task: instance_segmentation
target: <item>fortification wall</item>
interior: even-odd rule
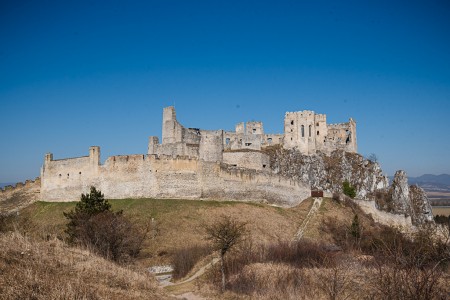
[[[270,163],[269,156],[265,154],[258,151],[225,151],[223,154],[223,163],[231,165],[234,165],[238,167],[258,170],[262,170],[266,168],[269,169]]]
[[[224,147],[223,146],[223,130],[211,131],[201,130],[201,139],[199,147],[199,158],[205,161],[212,161],[210,162],[222,161],[222,155]]]
[[[39,177],[34,180],[26,180],[24,183],[20,182],[15,185],[10,185],[6,186],[0,190],[0,196],[1,208],[0,213],[10,213],[16,211],[25,206],[39,199],[39,195],[40,191],[41,181]]]
[[[46,201],[76,201],[80,199],[81,193],[87,193],[92,185],[98,188],[110,199],[143,198],[219,199],[260,201],[290,206],[298,203],[309,196],[308,187],[267,172],[245,169],[233,168],[225,164],[204,161],[189,157],[178,157],[150,155],[127,155],[110,157],[94,171],[88,157],[55,161],[51,161],[42,172],[42,186],[46,187],[41,190],[40,199]],[[69,176],[79,170],[83,170],[77,178]],[[59,173],[68,174],[69,178],[59,178]]]
[[[357,152],[356,129],[356,124],[351,118],[350,121],[346,123],[328,124],[327,127],[328,133],[324,145],[324,149],[326,153],[330,153],[335,150],[343,150],[347,152]]]
[[[260,201],[289,207],[297,205],[310,196],[310,188],[306,185],[300,182],[294,181],[268,172],[234,167],[226,164],[221,164],[214,169],[214,174],[208,174],[213,168],[203,168],[202,175],[206,177],[206,181],[210,178],[215,178],[212,182],[204,185],[202,196],[206,198],[217,199],[227,199],[245,201]]]

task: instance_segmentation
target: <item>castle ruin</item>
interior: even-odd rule
[[[108,199],[142,198],[218,199],[260,201],[288,206],[296,205],[310,195],[311,187],[304,183],[272,173],[269,167],[269,157],[261,151],[264,147],[279,145],[285,148],[294,148],[305,154],[311,155],[318,151],[329,153],[337,149],[349,152],[357,152],[356,134],[356,124],[351,118],[348,123],[336,124],[326,124],[326,115],[316,114],[311,111],[289,112],[285,114],[284,127],[284,134],[265,134],[262,122],[250,122],[237,124],[234,132],[221,130],[206,130],[184,127],[177,121],[175,109],[171,106],[163,109],[162,136],[161,145],[157,136],[150,136],[147,154],[111,156],[101,165],[99,146],[90,147],[88,156],[55,160],[51,153],[46,154],[41,173],[40,199],[47,201],[75,201],[92,186],[99,188]]]

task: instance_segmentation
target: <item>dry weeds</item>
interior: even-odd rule
[[[0,233],[0,293],[3,299],[144,299],[168,299],[158,287],[154,278],[142,270],[135,270],[119,266],[95,255],[88,251],[69,247],[57,239],[39,242],[33,241],[17,232]]]

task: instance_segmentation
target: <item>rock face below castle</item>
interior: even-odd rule
[[[377,163],[365,158],[359,154],[337,150],[328,155],[322,152],[311,155],[305,155],[295,149],[284,149],[280,147],[272,147],[264,150],[270,157],[270,165],[273,172],[290,178],[308,183],[312,189],[324,190],[330,193],[338,193],[342,192],[342,183],[347,180],[356,190],[358,199],[366,199],[368,195],[374,191],[387,188],[389,183],[387,178],[382,172],[381,168]]]

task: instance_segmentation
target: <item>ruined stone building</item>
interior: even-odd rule
[[[41,180],[40,199],[47,201],[71,201],[78,200],[81,194],[87,192],[90,186],[97,186],[109,199],[130,198],[174,198],[197,199],[217,199],[261,201],[290,206],[300,202],[309,196],[311,187],[307,184],[272,172],[269,167],[269,157],[260,150],[265,147],[275,145],[297,149],[304,154],[313,154],[319,151],[326,153],[339,149],[349,152],[357,152],[356,133],[356,124],[351,118],[348,123],[336,124],[326,124],[326,116],[309,111],[289,112],[285,115],[283,134],[265,134],[262,122],[238,123],[234,132],[221,130],[206,130],[184,127],[177,121],[174,107],[167,107],[163,109],[162,140],[155,136],[149,137],[148,154],[110,156],[102,165],[100,158],[100,148],[96,146],[90,147],[88,156],[64,159],[54,159],[52,153],[46,154],[44,164],[41,170]]]
[[[250,122],[237,124],[234,132],[221,130],[210,131],[193,128],[185,128],[177,121],[174,107],[165,107],[163,112],[162,141],[161,145],[157,136],[150,136],[149,141],[148,154],[195,157],[205,161],[219,161],[236,166],[254,169],[262,169],[268,166],[268,157],[260,152],[261,149],[268,146],[281,145],[285,148],[296,148],[303,154],[313,154],[320,151],[328,154],[335,150],[343,150],[347,152],[357,152],[356,133],[356,122],[351,118],[348,123],[332,124],[326,124],[326,115],[316,113],[312,111],[286,112],[284,122],[284,134],[264,134],[263,122]]]

